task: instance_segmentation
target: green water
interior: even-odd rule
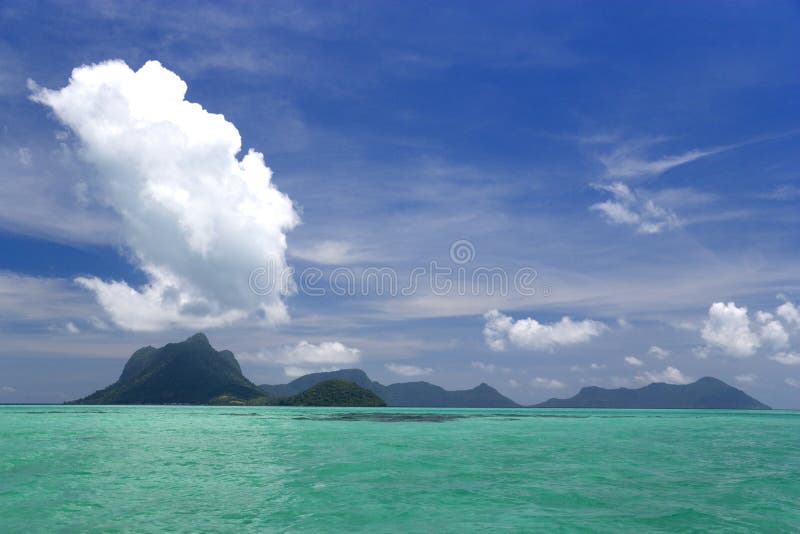
[[[633,411],[621,410],[470,410],[181,407],[120,407],[0,406],[0,532],[242,532],[337,532],[592,531],[619,532],[666,531],[787,532],[800,530],[800,412]]]

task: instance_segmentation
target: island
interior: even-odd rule
[[[230,350],[214,350],[205,334],[198,333],[181,342],[168,344],[160,348],[149,346],[136,350],[126,363],[118,380],[109,386],[70,403],[75,404],[171,404],[374,407],[487,408],[525,408],[484,383],[470,389],[452,391],[424,381],[407,382],[385,385],[371,379],[362,369],[347,369],[307,374],[286,384],[272,385],[256,385],[244,376],[236,358]],[[653,383],[638,389],[585,387],[575,396],[565,399],[550,399],[529,408],[713,409],[765,410],[771,408],[741,391],[714,377],[705,377],[693,383],[684,385]]]
[[[638,389],[619,388],[615,389],[606,389],[594,386],[582,388],[578,394],[568,399],[551,399],[532,407],[539,408],[609,408],[632,409],[725,409],[748,410],[769,410],[769,407],[740,390],[712,377],[705,377],[692,383],[683,385],[660,383],[653,383]]]

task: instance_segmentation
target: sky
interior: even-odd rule
[[[282,383],[310,371],[358,367],[383,384],[422,379],[456,390],[486,382],[521,404],[574,395],[583,386],[638,387],[654,381],[682,383],[713,375],[776,407],[800,409],[800,6],[793,2],[332,2],[212,3],[10,2],[0,5],[0,402],[58,402],[78,398],[115,381],[131,352],[144,345],[160,346],[203,330],[216,348],[234,350],[246,375],[257,383]]]

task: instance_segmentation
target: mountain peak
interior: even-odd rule
[[[263,392],[242,375],[238,362],[230,351],[215,351],[204,334],[198,333],[182,342],[168,344],[160,348],[146,347],[138,350],[129,358],[118,381],[106,388],[75,402],[83,404],[206,404],[216,397],[228,396],[246,400],[263,396]]]
[[[210,342],[205,334],[201,332],[199,332],[186,339],[185,343],[187,342],[202,344],[210,346]]]

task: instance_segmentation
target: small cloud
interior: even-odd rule
[[[800,380],[799,380],[792,378],[785,378],[785,383],[790,386],[797,388],[800,388]]]
[[[648,354],[660,360],[664,360],[670,355],[670,351],[654,345],[648,349]]]
[[[283,369],[285,375],[289,378],[298,378],[298,377],[313,373],[326,372],[330,372],[339,370],[341,368],[336,366],[328,367],[318,367],[314,368],[291,366],[285,366]]]
[[[793,185],[787,185],[778,186],[769,191],[759,195],[761,198],[778,201],[791,201],[800,198],[800,187]]]
[[[331,265],[345,265],[359,262],[363,259],[363,255],[355,252],[352,245],[348,242],[344,241],[326,240],[306,248],[293,248],[289,250],[291,256],[311,262],[320,264]]]
[[[5,393],[12,393],[16,392],[16,389],[14,387],[8,386],[0,386],[0,392]]]
[[[496,370],[496,366],[493,364],[487,364],[480,361],[474,361],[471,363],[471,367],[485,372],[492,373]]]
[[[699,331],[701,328],[701,326],[694,322],[688,321],[676,321],[668,324],[674,328],[678,330],[693,331]]]
[[[88,320],[89,323],[94,329],[102,331],[106,331],[110,329],[110,326],[106,322],[95,316],[91,316]]]
[[[757,376],[758,375],[750,374],[744,374],[740,375],[737,375],[735,378],[736,381],[740,383],[744,383],[748,384],[752,383],[756,380]]]
[[[434,370],[428,367],[420,367],[412,365],[397,364],[393,363],[389,363],[384,366],[387,370],[395,374],[408,377],[425,376],[432,374]]]
[[[30,148],[23,147],[18,149],[18,159],[20,163],[23,167],[28,168],[32,166],[33,162],[32,154]]]
[[[545,389],[561,389],[565,387],[565,384],[558,380],[554,379],[545,378],[537,377],[531,380],[531,384],[533,387]]]
[[[361,352],[358,348],[349,347],[337,341],[328,341],[315,344],[304,340],[294,345],[288,345],[275,350],[262,351],[257,353],[243,353],[239,356],[242,360],[282,365],[287,377],[293,378],[316,372],[326,372],[340,369],[344,366],[355,364],[361,360]]]
[[[55,333],[75,335],[80,333],[80,330],[75,323],[70,321],[66,323],[62,326],[56,325],[49,326],[48,330]]]
[[[637,381],[645,383],[655,383],[684,384],[688,383],[692,380],[687,377],[677,368],[669,366],[662,372],[645,372],[641,375],[636,376]]]
[[[668,209],[660,206],[642,190],[632,190],[625,184],[621,182],[615,182],[611,184],[594,184],[593,187],[598,190],[607,192],[612,195],[612,199],[594,204],[589,209],[601,212],[610,224],[636,226],[638,234],[654,234],[662,231],[680,226],[680,221],[675,213]]]
[[[634,356],[628,356],[624,358],[624,360],[627,364],[632,366],[639,367],[643,365],[643,362],[639,359]]]
[[[790,301],[787,300],[776,309],[777,315],[783,319],[787,324],[793,327],[800,327],[800,310]]]
[[[520,385],[518,381],[512,378],[508,380],[509,385],[513,388],[518,388],[519,386]]]
[[[604,364],[593,363],[589,365],[592,370],[599,370],[604,369],[608,366]]]
[[[484,315],[486,321],[483,333],[485,341],[491,350],[498,351],[505,350],[507,342],[519,348],[531,350],[553,350],[557,347],[585,343],[607,330],[607,326],[600,322],[587,319],[579,321],[575,321],[565,316],[560,321],[547,324],[541,323],[532,318],[515,320],[495,309],[488,312]]]
[[[800,356],[796,353],[784,352],[780,352],[770,357],[770,359],[784,365],[800,365]]]

